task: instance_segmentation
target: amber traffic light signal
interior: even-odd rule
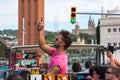
[[[71,16],[70,21],[73,25],[76,21],[76,7],[71,7]]]

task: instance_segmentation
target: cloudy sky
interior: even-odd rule
[[[93,12],[100,13],[101,11],[101,9],[102,5],[105,11],[106,13],[108,9],[109,10],[112,10],[117,7],[119,7],[120,0],[45,0],[45,29],[50,31],[54,31],[62,29],[66,29],[70,31],[74,28],[74,25],[70,23],[70,10],[71,6],[75,6],[77,8],[77,12],[90,12],[95,13]],[[7,29],[18,29],[18,0],[0,0],[0,30]],[[81,15],[77,14],[77,21],[80,25],[80,28],[84,29],[84,28],[86,29],[88,24],[88,20],[90,15]],[[101,16],[95,15],[91,15],[91,18],[94,19],[95,23],[96,26],[97,24],[97,22],[100,17]]]

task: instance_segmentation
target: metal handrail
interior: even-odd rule
[[[12,68],[6,70],[0,71],[0,80],[7,80],[8,76],[14,73],[14,69]]]
[[[14,70],[15,69],[11,68],[3,71],[0,71],[0,74],[2,74],[6,72]]]

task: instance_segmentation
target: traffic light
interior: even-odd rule
[[[76,7],[71,7],[71,17],[70,21],[73,25],[76,21]]]

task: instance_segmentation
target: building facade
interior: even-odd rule
[[[91,17],[89,17],[88,24],[88,29],[80,29],[80,25],[77,23],[76,22],[75,29],[72,30],[72,33],[78,35],[81,33],[87,33],[87,34],[95,36],[96,34],[96,30],[94,22],[94,20],[91,20]]]
[[[106,47],[109,46],[120,47],[120,15],[107,15],[103,17],[101,17],[100,22],[100,44]],[[112,10],[107,12],[109,14],[120,14],[120,8],[118,7],[116,7],[116,8]],[[120,57],[120,50],[114,51],[114,54],[113,54],[116,59],[120,60],[119,55]],[[105,56],[106,58],[105,59],[105,63],[109,63],[109,58],[108,60],[107,55]]]
[[[37,39],[38,41],[36,26],[37,22],[41,20],[42,17],[44,20],[44,0],[18,0],[18,44],[19,46],[23,45],[21,46],[28,45],[34,45],[38,44],[38,42]]]
[[[102,18],[101,17],[100,24],[100,44],[105,46],[109,46],[107,45],[112,46],[120,46],[120,16],[116,15],[106,15],[106,17]],[[115,8],[114,10],[108,11],[108,14],[114,14],[112,13],[117,14],[119,13],[120,15],[120,8]]]

